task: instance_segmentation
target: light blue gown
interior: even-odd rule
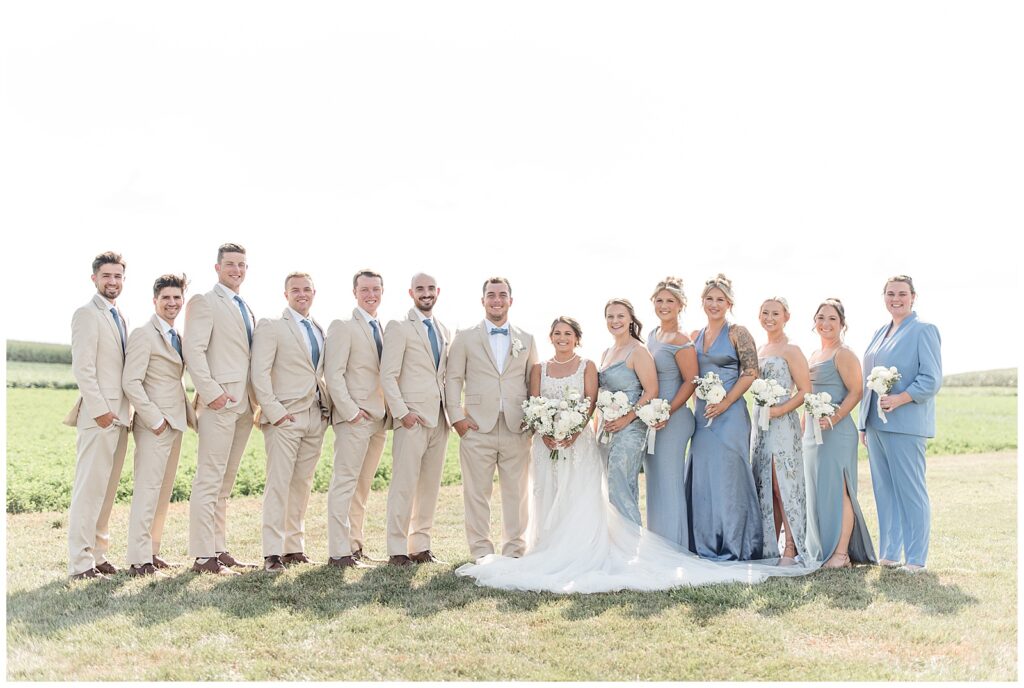
[[[733,404],[708,427],[704,418],[705,401],[696,399],[694,414],[697,420],[686,468],[686,496],[691,527],[690,550],[702,557],[718,560],[750,560],[762,558],[763,538],[761,518],[749,458],[751,425],[746,405],[740,400]],[[738,355],[728,336],[732,325],[726,324],[705,355],[703,349],[706,330],[702,329],[695,343],[701,376],[713,371],[719,375],[726,390],[731,390],[740,376]]]
[[[665,427],[657,431],[654,454],[644,454],[644,468],[646,487],[648,529],[685,547],[689,546],[689,529],[685,493],[685,463],[687,446],[694,432],[695,424],[694,415],[688,406],[684,405],[673,413]],[[684,382],[683,378],[675,358],[676,353],[683,348],[693,348],[692,342],[679,346],[658,342],[656,332],[649,337],[647,346],[653,356],[657,370],[659,389],[659,397],[671,402]]]
[[[806,543],[808,557],[818,561],[826,560],[835,552],[841,533],[844,480],[848,490],[854,513],[854,529],[849,544],[848,553],[852,563],[877,563],[874,547],[857,498],[858,465],[857,460],[858,431],[851,417],[847,415],[831,429],[822,431],[823,445],[817,445],[811,423],[815,422],[813,418],[807,417],[803,439],[803,451],[807,490],[807,513],[808,517]],[[832,358],[810,367],[810,374],[813,393],[827,392],[831,395],[833,404],[842,405],[848,392]]]
[[[767,431],[763,431],[755,423],[752,444],[752,461],[754,480],[759,500],[764,542],[763,557],[768,558],[779,557],[778,539],[775,533],[775,522],[772,481],[772,463],[774,458],[776,479],[782,499],[783,509],[792,531],[790,535],[795,543],[799,555],[805,555],[805,539],[807,516],[805,479],[799,413],[795,410],[780,417],[771,419]],[[778,356],[768,356],[760,360],[760,376],[765,379],[774,379],[790,393],[795,386],[786,358]],[[777,402],[782,405],[791,399],[791,394],[787,394]]]
[[[646,444],[647,426],[638,418],[617,433],[611,433],[609,443],[599,445],[607,466],[609,501],[627,518],[640,526],[638,477]],[[637,374],[626,365],[626,359],[611,365],[599,372],[599,385],[601,390],[622,391],[626,394],[631,404],[635,404],[644,392]]]

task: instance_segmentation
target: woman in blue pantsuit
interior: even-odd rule
[[[935,396],[942,383],[940,336],[936,326],[921,321],[912,309],[916,296],[912,279],[904,274],[888,279],[884,292],[884,302],[893,319],[876,332],[864,356],[864,373],[866,377],[875,366],[895,367],[901,376],[888,394],[880,396],[865,386],[859,417],[859,428],[867,448],[879,523],[879,563],[888,566],[900,566],[901,553],[906,558],[902,570],[915,573],[924,569],[928,551],[930,524],[930,505],[925,482],[925,440],[935,435]],[[884,423],[878,412],[879,404],[887,419]]]

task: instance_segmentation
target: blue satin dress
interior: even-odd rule
[[[751,424],[746,405],[742,399],[733,404],[707,428],[704,416],[706,401],[696,399],[695,406],[696,426],[687,460],[685,489],[691,526],[690,549],[701,557],[717,560],[752,560],[762,558],[763,546],[762,524],[749,456],[751,431]],[[740,377],[740,361],[729,337],[730,324],[726,324],[705,355],[704,350],[704,328],[695,341],[700,373],[717,372],[726,390],[730,391]]]
[[[646,450],[647,426],[638,418],[618,432],[612,433],[608,444],[598,444],[607,464],[609,500],[624,516],[637,524],[641,524],[638,479],[643,456]],[[611,365],[599,372],[599,385],[601,390],[622,391],[626,394],[631,404],[635,404],[644,392],[637,374],[626,365],[626,359]]]
[[[655,453],[644,453],[644,471],[646,483],[646,505],[648,529],[684,547],[689,547],[689,528],[685,492],[685,465],[687,446],[694,432],[695,424],[694,416],[689,407],[684,405],[672,414],[667,425],[656,432]],[[654,358],[658,377],[659,397],[670,402],[678,392],[684,381],[675,358],[676,353],[683,348],[693,348],[692,342],[682,346],[660,343],[654,333],[650,336],[647,345]]]
[[[852,563],[877,563],[874,547],[857,498],[858,470],[858,431],[850,415],[837,422],[833,428],[821,432],[823,444],[817,446],[812,425],[816,420],[807,416],[803,438],[803,454],[807,488],[807,522],[806,545],[809,558],[819,561],[827,560],[835,551],[841,535],[844,481],[850,497],[854,513],[854,529],[848,547],[848,554]],[[809,367],[813,393],[828,392],[834,404],[841,406],[848,392],[832,358]]]

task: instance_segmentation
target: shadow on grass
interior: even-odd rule
[[[281,577],[259,572],[219,580],[181,571],[169,577],[141,583],[120,575],[111,580],[66,583],[60,580],[32,590],[13,593],[7,596],[7,621],[29,635],[49,637],[77,626],[95,624],[113,616],[143,628],[175,621],[200,610],[212,608],[229,618],[254,618],[285,611],[328,621],[351,610],[383,606],[403,611],[408,617],[425,617],[493,600],[500,613],[530,613],[548,605],[562,605],[561,615],[567,620],[585,620],[612,612],[635,618],[655,617],[672,608],[683,607],[697,625],[708,625],[733,610],[748,608],[763,616],[778,617],[816,601],[832,609],[861,610],[880,598],[905,602],[933,615],[953,615],[978,601],[955,585],[942,585],[933,574],[908,575],[885,570],[869,581],[873,568],[865,567],[835,571],[820,571],[802,578],[772,579],[753,587],[741,584],[713,585],[656,592],[623,591],[615,593],[560,595],[546,593],[501,591],[477,586],[473,580],[456,575],[453,568],[379,566],[371,570],[335,569],[321,566],[299,566]]]

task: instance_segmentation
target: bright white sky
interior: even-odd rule
[[[541,336],[541,356],[550,355],[546,328],[557,313],[575,315],[584,325],[584,353],[595,358],[608,343],[601,307],[611,295],[632,298],[648,331],[656,320],[647,300],[654,284],[667,273],[684,277],[691,303],[683,327],[700,327],[699,287],[719,270],[733,278],[738,299],[734,318],[764,340],[755,315],[764,296],[784,294],[794,310],[789,335],[809,353],[818,342],[810,330],[814,307],[824,296],[842,297],[850,322],[848,341],[859,353],[887,316],[880,296],[886,276],[904,271],[916,278],[919,315],[940,326],[946,373],[1018,365],[1019,253],[1008,237],[1020,233],[1022,176],[1021,17],[1014,3],[560,3],[488,3],[5,3],[0,16],[0,210],[5,250],[5,337],[68,343],[71,312],[91,297],[90,260],[103,249],[121,250],[130,265],[121,306],[136,326],[149,317],[152,280],[163,271],[187,272],[197,292],[212,287],[216,245],[233,240],[249,248],[250,273],[242,292],[260,317],[281,314],[283,275],[298,268],[313,273],[319,290],[313,313],[324,323],[352,312],[351,273],[369,265],[385,274],[384,319],[406,313],[408,278],[419,269],[437,275],[442,291],[436,314],[451,327],[481,320],[480,285],[488,274],[507,274],[514,288],[511,321]]]

